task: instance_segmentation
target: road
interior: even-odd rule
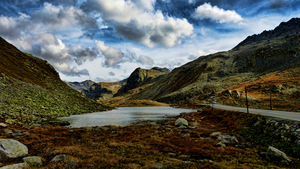
[[[300,113],[298,112],[293,112],[281,111],[271,110],[255,109],[249,108],[249,113],[256,114],[260,114],[264,116],[274,117],[279,118],[296,121],[300,121]],[[226,110],[238,111],[243,112],[247,112],[247,109],[242,107],[227,106],[218,104],[213,104],[214,108],[216,108]]]

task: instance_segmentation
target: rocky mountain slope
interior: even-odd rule
[[[159,78],[144,86],[140,85],[133,86],[126,91],[133,90],[127,94],[128,99],[137,100],[149,99],[167,103],[178,103],[184,101],[203,100],[207,100],[211,91],[221,92],[223,90],[235,85],[242,84],[247,85],[254,79],[263,77],[271,73],[276,73],[286,71],[295,71],[293,79],[297,79],[298,77],[296,68],[300,66],[300,45],[299,18],[292,18],[289,22],[281,24],[272,31],[264,32],[262,34],[253,36],[256,38],[248,38],[236,47],[226,52],[221,52],[201,57],[180,67],[175,69],[170,73],[161,78]],[[287,83],[284,85],[294,85],[295,93],[300,87],[299,81],[282,81],[279,83]],[[280,81],[271,81],[275,79],[271,79],[260,84],[265,83],[276,85]],[[245,89],[240,88],[241,92]]]
[[[58,116],[66,116],[72,114],[77,114],[112,109],[112,107],[93,101],[85,97],[64,83],[60,78],[58,74],[52,66],[44,60],[35,57],[29,54],[25,54],[10,44],[0,37],[0,57],[1,59],[0,66],[0,119],[9,123],[37,123]]]
[[[82,90],[81,89],[81,93],[85,95],[87,97],[94,100],[104,100],[112,98],[114,94],[116,94],[119,89],[125,85],[126,85],[127,81],[127,79],[124,80],[116,82],[103,82],[95,83],[91,86]]]
[[[95,84],[97,82],[94,82],[90,80],[85,80],[87,81],[79,82],[66,82],[68,85],[78,91],[81,91],[83,89],[88,88]]]

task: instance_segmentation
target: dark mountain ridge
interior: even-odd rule
[[[237,45],[234,49],[236,49],[239,47],[256,42],[260,42],[266,40],[272,39],[280,36],[287,35],[300,32],[300,18],[292,18],[287,22],[283,22],[273,30],[265,31],[264,30],[261,34],[249,36],[243,41]]]

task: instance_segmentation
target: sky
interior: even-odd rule
[[[59,73],[62,80],[69,81],[77,81],[92,80],[96,82],[109,82],[122,80],[128,77],[138,67],[148,69],[156,66],[165,67],[171,70],[203,56],[217,52],[230,50],[247,37],[254,34],[258,34],[265,30],[272,30],[282,22],[286,22],[294,17],[300,17],[300,0],[295,0],[1,0],[0,13],[0,36],[24,52],[32,54],[37,57],[47,60]]]

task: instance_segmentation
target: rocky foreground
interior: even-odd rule
[[[1,164],[2,168],[118,168],[297,168],[300,163],[296,158],[289,157],[283,152],[272,146],[261,146],[250,141],[245,140],[241,131],[247,131],[255,120],[263,118],[259,116],[213,109],[204,109],[191,113],[183,113],[179,116],[168,121],[160,122],[146,122],[130,126],[122,127],[110,126],[78,128],[70,128],[50,125],[43,127],[35,127],[11,125],[1,124],[0,154]],[[255,137],[263,137],[263,135],[256,135]]]

